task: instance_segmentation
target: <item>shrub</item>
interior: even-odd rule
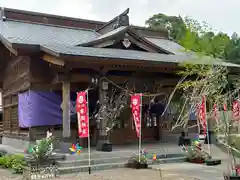
[[[200,146],[196,145],[194,145],[186,147],[186,158],[191,161],[192,160],[204,160],[211,159],[211,158],[207,152],[203,150]]]
[[[0,157],[0,165],[5,168],[12,168],[15,174],[16,173],[22,173],[23,171],[23,169],[26,164],[24,160],[24,155],[22,154],[15,154],[13,155],[7,155]]]
[[[23,169],[26,164],[26,162],[24,160],[24,155],[22,154],[15,154],[17,155],[13,155],[12,158],[12,162],[11,166],[12,164],[12,168],[14,172],[15,173],[22,173],[23,171]]]
[[[6,168],[11,168],[12,167],[12,163],[13,159],[12,160],[12,155],[6,155],[2,157],[5,157],[5,164],[3,166]]]
[[[128,164],[132,164],[139,163],[139,154],[133,154],[129,160],[128,159]],[[145,155],[141,154],[140,155],[140,164],[147,164],[147,157]]]
[[[0,156],[0,166],[6,167],[5,166],[7,160],[6,156],[2,156],[1,158]]]
[[[52,146],[54,142],[54,138],[52,137],[50,138],[46,138],[42,139],[38,142],[36,146],[33,147],[30,153],[31,158],[37,161],[44,161],[50,157],[48,156],[51,156],[53,151],[53,147]]]

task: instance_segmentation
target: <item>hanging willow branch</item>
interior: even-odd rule
[[[184,102],[183,106],[178,109],[179,115],[175,125],[174,124],[173,129],[180,126],[184,125],[186,126],[189,119],[190,112],[196,113],[197,107],[201,100],[203,96],[207,97],[208,102],[214,103],[218,102],[219,103],[224,101],[225,97],[223,93],[226,88],[228,84],[227,77],[228,72],[226,67],[213,65],[205,65],[185,64],[181,64],[182,70],[177,73],[185,78],[181,79],[173,91],[168,101],[167,108],[171,103],[173,98],[177,91],[181,90],[182,95],[179,101]],[[190,80],[183,80],[188,78]]]

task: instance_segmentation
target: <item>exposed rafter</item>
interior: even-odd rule
[[[65,65],[65,61],[61,59],[50,55],[44,54],[42,57],[42,59],[48,62],[56,65],[63,66]]]

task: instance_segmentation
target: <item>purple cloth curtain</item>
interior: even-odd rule
[[[28,127],[41,126],[54,125],[58,125],[62,124],[62,111],[61,106],[62,100],[61,96],[53,92],[48,92],[30,91],[30,90],[23,93],[19,93],[18,96],[18,107],[19,123],[19,127],[25,128]]]

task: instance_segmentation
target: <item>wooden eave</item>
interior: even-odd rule
[[[36,53],[38,53],[40,50],[40,45],[23,44],[19,43],[12,43],[10,42],[0,34],[0,40],[7,49],[12,53],[17,56],[18,55],[30,55]]]
[[[168,67],[173,69],[178,68],[177,63],[165,62],[158,62],[138,60],[134,60],[118,58],[93,57],[89,56],[73,55],[69,55],[58,53],[55,52],[50,50],[43,47],[43,48],[40,49],[43,51],[42,59],[50,63],[61,66],[66,67],[73,69],[76,68],[91,67],[95,65],[101,67],[111,67],[111,69],[116,69],[116,67],[134,70],[139,69],[137,68],[144,69],[150,67],[154,69],[149,69],[150,73],[152,70],[159,73],[159,68],[163,68]]]
[[[19,55],[18,54],[17,50],[13,47],[12,43],[11,43],[0,34],[0,40],[3,44],[9,51],[15,55]]]

